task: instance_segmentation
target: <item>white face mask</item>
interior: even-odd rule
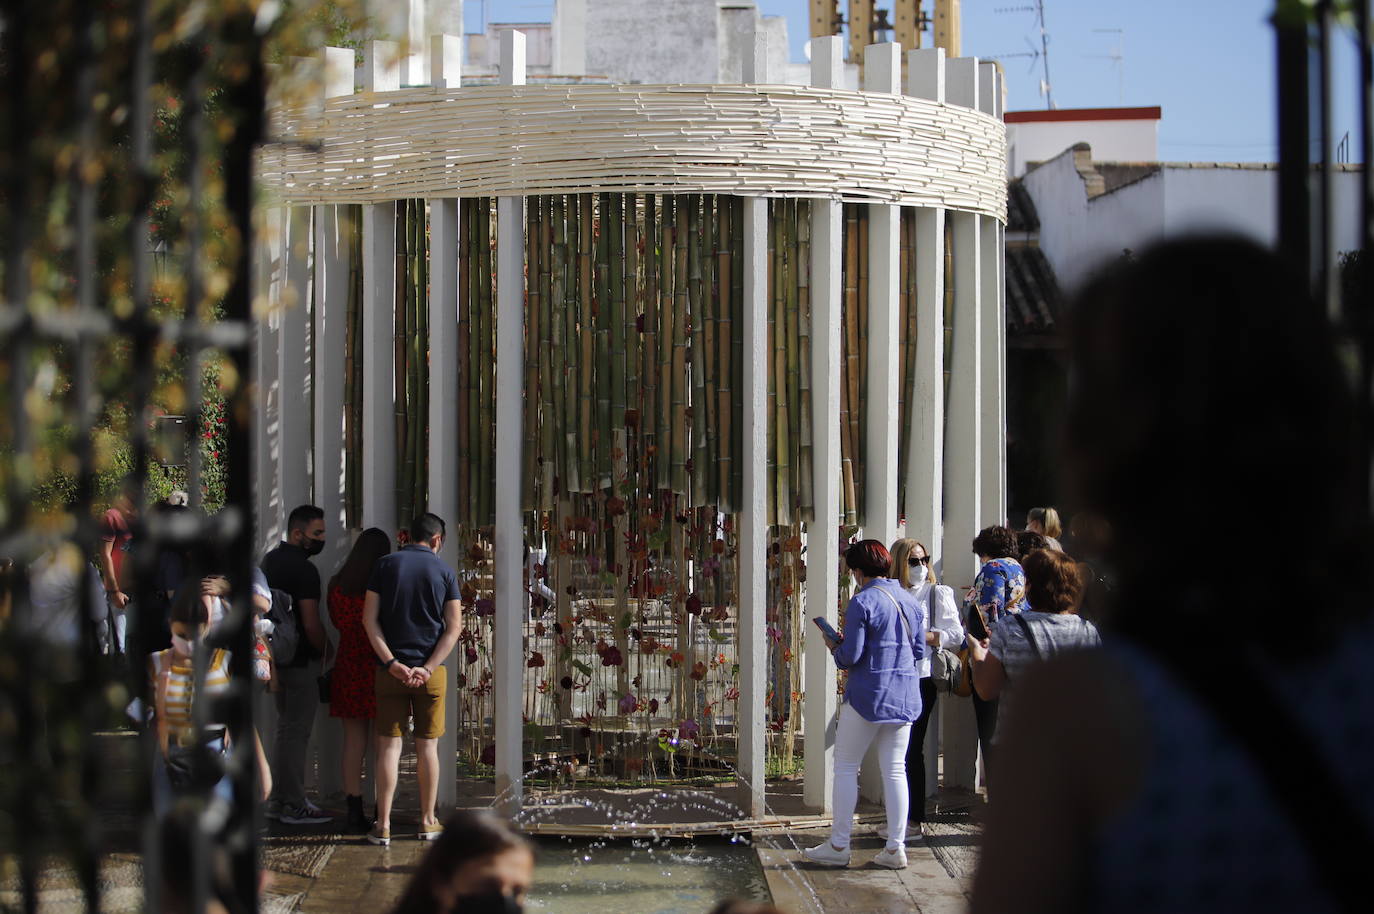
[[[172,645],[175,652],[182,656],[191,657],[194,652],[194,642],[175,634],[171,636]]]
[[[911,580],[914,585],[922,584],[926,581],[928,574],[928,568],[923,564],[910,567]]]

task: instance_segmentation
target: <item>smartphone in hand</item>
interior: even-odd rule
[[[825,637],[835,644],[839,644],[843,639],[842,635],[833,628],[823,616],[817,616],[812,619],[813,623],[817,626]]]

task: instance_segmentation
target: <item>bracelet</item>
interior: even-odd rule
[[[391,665],[397,662],[397,658],[393,656],[392,658],[388,660],[381,664],[382,668],[385,669],[389,668]]]
[[[426,666],[423,665],[419,668],[424,669],[428,676],[433,676],[433,670]]]

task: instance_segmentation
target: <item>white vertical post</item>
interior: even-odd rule
[[[805,585],[805,618],[823,616],[833,625],[837,623],[838,586],[840,441],[839,437],[842,244],[841,204],[834,200],[812,200],[811,221],[812,356],[811,363],[814,518],[807,531],[808,573]],[[804,773],[803,796],[806,807],[828,812],[832,801],[834,724],[836,705],[836,669],[817,627],[806,624],[803,673]],[[812,84],[819,88],[842,88],[844,72],[844,42],[838,35],[812,40]]]
[[[981,473],[983,526],[1007,523],[1005,468],[1005,334],[1004,291],[1001,222],[994,217],[980,216],[980,237],[982,266],[982,380],[980,410],[982,425],[982,464]],[[1000,74],[996,64],[990,61],[979,63],[979,111],[1000,118]]]
[[[498,202],[497,283],[496,482],[494,562],[496,607],[493,693],[495,697],[496,793],[498,806],[508,815],[518,811],[522,800],[522,675],[523,671],[522,628],[525,610],[523,539],[520,498],[522,457],[524,292],[524,197],[499,197]],[[502,33],[500,77],[503,85],[525,84],[526,36],[510,29]]]
[[[310,293],[310,207],[295,206],[284,208],[283,253],[285,280],[281,302],[281,335],[279,351],[279,378],[282,396],[283,416],[279,438],[279,462],[283,510],[288,512],[297,505],[313,502],[311,490],[310,406],[309,321],[308,305]]]
[[[452,462],[458,434],[457,385],[458,344],[457,327],[460,290],[458,281],[460,200],[446,198],[430,200],[429,402],[429,479],[428,509],[453,524],[459,512],[456,479],[448,469]],[[454,650],[445,661],[449,686],[445,710],[444,733],[439,742],[440,776],[438,784],[438,805],[445,810],[455,806],[457,797],[455,766],[458,722],[457,680],[459,650]],[[455,36],[437,35],[431,39],[431,81],[436,89],[457,88],[461,82],[461,40]],[[458,566],[458,542],[456,537],[446,540],[440,556],[452,567]]]
[[[977,571],[977,559],[969,547],[983,520],[981,475],[982,453],[981,389],[982,385],[982,256],[980,216],[957,211],[951,215],[953,242],[954,321],[945,468],[946,512],[945,526],[947,546],[943,567],[944,581],[958,593],[970,586]],[[972,709],[961,704],[945,718],[945,786],[974,788],[977,751],[976,735],[971,728]],[[947,62],[947,102],[974,108],[979,98],[977,58],[957,58]]]
[[[742,490],[739,549],[740,561],[739,599],[740,609],[740,686],[738,742],[738,770],[741,781],[742,805],[751,817],[762,817],[765,809],[765,767],[766,745],[765,712],[767,656],[766,618],[767,574],[767,480],[768,428],[767,424],[768,200],[761,197],[743,198],[744,266],[743,338],[744,372],[741,398],[743,407]],[[749,83],[768,82],[767,35],[757,30],[744,56],[743,79]]]
[[[897,465],[901,422],[897,412],[900,378],[899,344],[900,340],[899,273],[900,207],[888,204],[868,204],[868,330],[863,345],[867,347],[868,368],[863,420],[865,476],[864,537],[890,545],[896,537],[898,526]],[[867,44],[864,50],[863,90],[894,94],[901,92],[901,46],[895,43]],[[859,771],[862,796],[876,801],[882,797],[882,784],[876,746],[870,748]]]
[[[907,535],[925,543],[934,567],[940,567],[943,556],[944,395],[944,307],[945,289],[944,260],[945,210],[941,208],[916,209],[915,246],[917,340],[914,389],[909,406],[911,413],[911,433],[908,445],[906,518]],[[942,47],[908,52],[907,94],[941,103],[945,102],[945,59]],[[928,723],[924,752],[926,763],[925,796],[937,791],[940,738],[940,703]],[[910,797],[911,804],[923,801],[921,797]]]
[[[397,529],[395,496],[396,452],[394,421],[394,380],[395,201],[362,206],[363,292],[363,348],[364,374],[362,440],[363,526],[378,526],[392,536]],[[398,49],[394,42],[373,41],[366,46],[364,86],[368,92],[390,91],[399,87]]]
[[[281,335],[279,239],[281,230],[279,208],[267,208],[263,214],[255,267],[255,325],[256,341],[254,366],[258,405],[254,431],[255,464],[255,553],[259,556],[280,539],[284,522],[281,507],[278,466],[281,397],[279,352]]]
[[[900,420],[897,414],[900,379],[899,340],[900,333],[899,278],[900,207],[888,204],[868,205],[868,247],[869,275],[867,351],[868,375],[865,409],[865,536],[890,545],[896,537],[898,524],[897,474]],[[895,43],[867,45],[864,54],[864,91],[896,94],[901,92],[901,48]]]

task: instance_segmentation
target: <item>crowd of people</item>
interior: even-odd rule
[[[920,842],[927,765],[924,736],[941,690],[971,696],[989,786],[985,841],[973,895],[974,912],[1103,911],[1363,910],[1362,869],[1374,846],[1374,797],[1362,784],[1374,764],[1374,625],[1358,576],[1369,563],[1370,526],[1352,441],[1360,426],[1326,318],[1270,254],[1241,241],[1208,240],[1166,245],[1114,267],[1085,290],[1070,337],[1074,371],[1062,459],[1067,495],[1080,508],[1066,532],[1054,507],[1032,509],[1022,531],[988,526],[970,544],[980,570],[962,596],[937,581],[929,550],[917,539],[855,542],[844,555],[856,586],[840,630],[824,634],[835,663],[848,674],[835,735],[834,821],[828,840],[803,852],[817,866],[848,866],[860,765],[875,746],[887,815],[876,865],[902,869],[908,845]],[[402,735],[413,721],[421,805],[417,837],[437,841],[399,910],[518,910],[533,873],[530,847],[504,823],[469,812],[442,827],[434,810],[446,685],[442,664],[460,634],[457,575],[438,557],[446,533],[442,519],[422,514],[395,546],[383,530],[365,530],[325,588],[311,561],[329,535],[318,507],[299,506],[254,581],[230,583],[182,555],[160,556],[148,607],[133,601],[128,558],[136,525],[131,500],[123,497],[104,515],[102,547],[93,564],[70,547],[53,549],[28,566],[29,616],[13,621],[72,646],[97,626],[109,651],[128,649],[126,618],[135,620],[153,699],[141,718],[156,729],[161,752],[155,796],[166,798],[205,777],[179,748],[224,745],[224,727],[191,728],[193,692],[224,688],[228,657],[216,631],[234,586],[248,586],[257,615],[255,673],[273,692],[278,711],[271,763],[258,752],[270,816],[300,825],[330,818],[304,794],[304,752],[322,689],[343,729],[342,772],[349,827],[375,844],[388,844]],[[1272,582],[1254,588],[1254,541],[1278,519],[1301,527],[1273,552]],[[370,739],[378,748],[376,816],[363,815],[362,761]],[[340,636],[332,647],[324,636],[325,613]],[[1188,505],[1188,524],[1161,507]]]

